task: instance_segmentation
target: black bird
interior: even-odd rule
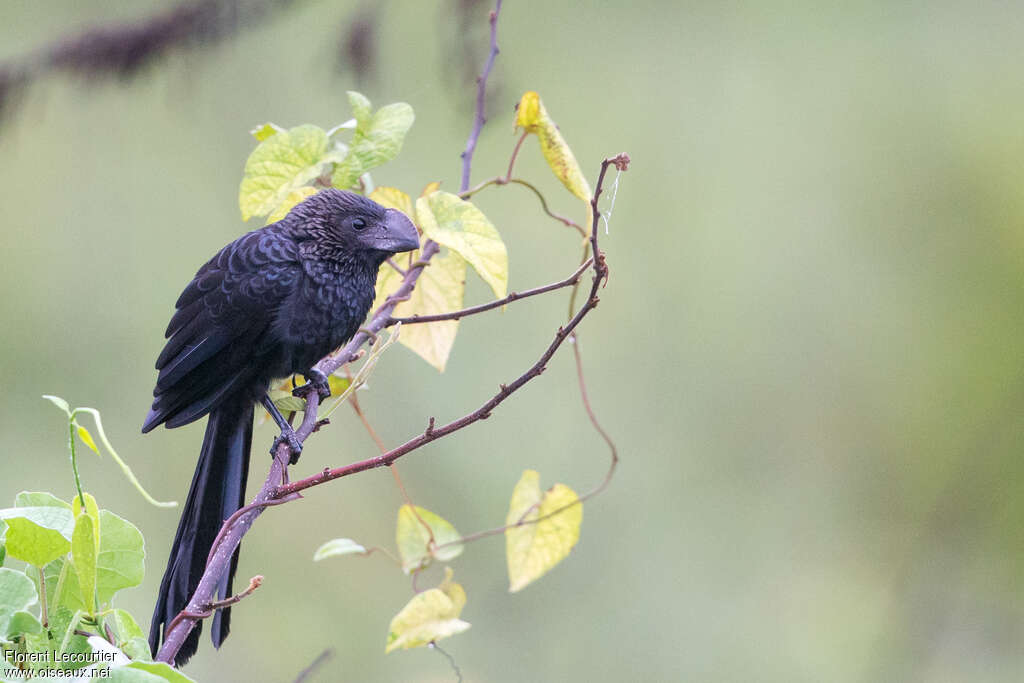
[[[372,304],[377,270],[390,255],[419,248],[418,232],[406,215],[353,193],[328,188],[299,203],[283,220],[248,233],[229,244],[201,268],[177,300],[175,312],[166,331],[167,342],[155,365],[159,373],[151,408],[142,427],[143,434],[163,423],[171,429],[209,415],[199,459],[171,550],[152,621],[149,642],[155,657],[165,628],[187,604],[202,575],[211,545],[224,520],[244,504],[255,404],[262,401],[283,430],[274,445],[287,439],[296,455],[301,448],[293,431],[265,394],[271,380],[301,373],[310,381],[296,390],[301,396],[314,389],[325,397],[329,394],[326,377],[313,367],[318,360],[350,339],[358,330]],[[211,638],[217,648],[229,633],[230,610],[221,608],[212,619]],[[202,625],[199,621],[176,656],[176,664],[183,664],[196,652]],[[219,580],[218,598],[230,597],[238,556],[236,551],[227,574]]]

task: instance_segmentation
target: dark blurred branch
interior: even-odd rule
[[[295,683],[302,683],[320,667],[333,657],[333,650],[327,649],[322,652],[314,659],[312,663],[299,673],[294,682]]]
[[[25,56],[0,64],[0,116],[9,108],[16,95],[34,81],[52,72],[67,72],[90,78],[115,77],[127,80],[134,77],[144,68],[166,57],[175,50],[210,45],[233,36],[238,30],[255,25],[271,16],[273,10],[291,5],[294,0],[194,0],[182,3],[142,19],[93,27],[63,36]]]

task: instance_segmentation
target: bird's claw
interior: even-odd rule
[[[292,394],[297,397],[304,398],[314,390],[316,391],[320,399],[323,400],[331,396],[331,392],[328,379],[326,375],[316,368],[312,368],[306,375],[308,381],[302,385],[293,389]]]
[[[297,462],[302,451],[302,445],[293,429],[289,427],[276,437],[270,450],[271,457],[275,457],[279,446],[286,442],[291,452],[290,459],[290,464],[294,465]]]

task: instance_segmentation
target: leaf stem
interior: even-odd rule
[[[81,507],[84,511],[86,505],[81,485],[77,462],[75,446],[75,420],[74,418],[75,412],[71,412],[68,423],[69,429],[69,447],[71,463],[76,487],[79,496]]]

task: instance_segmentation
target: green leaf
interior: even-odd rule
[[[166,681],[172,683],[194,683],[193,679],[189,678],[179,671],[162,662],[149,662],[133,661],[132,663],[121,667],[111,668],[111,680],[120,683],[144,683]]]
[[[281,131],[261,142],[248,158],[239,192],[239,204],[243,219],[269,214],[285,200],[291,191],[308,184],[324,172],[327,166],[336,160],[328,151],[328,139],[325,131],[314,125],[302,125],[286,131]]]
[[[435,256],[421,274],[409,299],[398,304],[392,313],[396,317],[410,317],[416,314],[425,315],[451,312],[463,308],[465,284],[466,262],[457,253],[449,252],[442,256]],[[444,371],[458,330],[459,320],[426,323],[404,326],[399,341],[440,371]],[[387,264],[383,264],[378,272],[377,293],[374,309],[378,308],[401,284],[403,277]],[[420,257],[417,249],[412,256],[414,261]]]
[[[88,430],[84,427],[80,425],[76,425],[79,438],[83,441],[83,443],[99,457],[101,454],[92,437]]]
[[[147,638],[142,636],[136,636],[120,644],[120,649],[129,657],[133,660],[146,662],[153,661],[151,652]]]
[[[434,513],[416,505],[414,512],[412,507],[407,504],[399,508],[396,532],[396,543],[402,562],[403,571],[407,574],[426,566],[434,559],[445,562],[455,558],[463,552],[463,545],[457,542],[461,537],[457,530],[447,521]]]
[[[506,522],[506,550],[511,592],[516,592],[546,573],[565,558],[578,541],[583,510],[577,494],[564,484],[557,484],[542,494],[539,485],[539,474],[532,470],[526,470],[514,489]],[[560,510],[556,515],[546,517]]]
[[[319,547],[314,553],[313,560],[316,561],[331,557],[354,554],[367,554],[366,548],[351,539],[345,538],[338,538],[326,542]]]
[[[2,520],[0,520],[0,567],[2,567],[6,556],[5,538],[7,527],[6,523]]]
[[[75,524],[72,541],[72,552],[73,564],[79,580],[79,585],[83,601],[91,615],[94,611],[97,574],[97,552],[96,535],[92,517],[87,514],[81,514],[77,519]]]
[[[47,492],[32,492],[22,491],[15,496],[15,507],[42,507],[46,506],[59,507],[69,510],[73,509],[71,504],[58,498]]]
[[[451,249],[465,259],[490,286],[496,297],[501,298],[507,295],[508,269],[508,259],[506,247],[497,230],[477,207],[454,194],[438,191],[416,200],[416,213],[417,223],[427,237]]]
[[[83,602],[76,572],[72,563],[61,557],[43,567],[43,574],[45,579],[48,608],[51,616],[61,607],[66,608],[70,614],[77,611],[86,611],[86,606]],[[32,566],[25,571],[33,581],[37,582],[38,570]]]
[[[7,638],[9,639],[20,634],[35,634],[41,632],[43,627],[37,618],[31,613],[27,611],[16,611],[10,618],[7,629]]]
[[[274,135],[285,130],[280,127],[270,122],[268,122],[254,128],[249,133],[256,139],[261,142]]]
[[[22,573],[8,568],[0,568],[0,634],[6,636],[13,617],[16,613],[25,611],[38,602],[38,594],[32,581]]]
[[[423,591],[414,596],[400,612],[391,620],[385,653],[398,649],[408,649],[421,646],[466,631],[472,625],[458,618],[466,602],[466,594],[460,584],[451,581],[452,573],[451,568],[446,568],[446,576],[441,586]]]
[[[56,406],[61,409],[70,416],[70,407],[66,400],[56,396],[52,395],[43,395],[42,398],[47,400],[51,402]]]
[[[49,628],[51,634],[54,638],[53,646],[56,651],[62,653],[83,653],[93,651],[85,637],[74,633],[85,615],[84,611],[78,610],[73,613],[65,607],[56,609],[50,621]],[[69,662],[60,664],[58,668],[67,669],[81,668],[89,663],[81,663]]]
[[[99,511],[97,503],[94,497],[88,493],[84,493],[86,504],[85,512],[92,520],[92,527],[94,532],[98,532],[99,526]],[[81,498],[77,495],[72,502],[72,511],[76,519],[82,514],[81,505]],[[99,537],[98,533],[94,533],[95,551],[98,555],[99,549]]]
[[[367,131],[371,123],[372,113],[372,106],[370,100],[359,92],[353,91],[347,91],[348,100],[354,116],[356,123],[357,130]]]
[[[100,547],[97,559],[97,598],[100,605],[106,604],[117,590],[138,585],[144,577],[144,545],[142,533],[129,522],[107,510],[101,510],[99,514],[100,524]]]
[[[336,165],[331,184],[341,189],[350,189],[364,173],[395,158],[400,151],[406,134],[413,123],[415,117],[412,107],[406,103],[396,103],[384,106],[371,117],[369,116],[370,102],[359,93],[349,92],[349,99],[358,123],[347,153],[342,161]]]
[[[41,567],[68,552],[72,533],[74,529],[74,519],[70,509],[52,506],[43,507],[19,507],[0,510],[0,518],[4,519],[8,526],[5,544],[7,552],[11,557],[27,562],[36,567]]]
[[[119,644],[126,642],[133,638],[138,637],[143,638],[146,636],[132,616],[126,610],[120,609],[114,609],[104,617],[104,621],[113,631],[116,635],[116,639]]]
[[[276,407],[283,413],[294,412],[300,412],[304,410],[306,404],[304,399],[292,395],[290,390],[285,391],[281,390],[270,390],[268,394]]]

